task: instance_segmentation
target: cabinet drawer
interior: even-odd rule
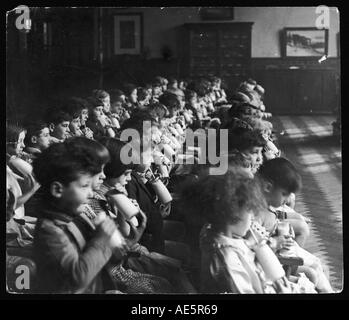
[[[245,77],[247,74],[247,72],[245,68],[237,69],[233,67],[223,67],[225,68],[221,68],[221,70],[220,75],[223,77]]]
[[[244,57],[248,56],[248,48],[246,47],[235,47],[233,48],[221,48],[220,53],[220,57],[224,59],[235,58],[246,58]]]
[[[206,65],[215,66],[216,64],[216,59],[214,57],[210,57],[194,56],[196,57],[191,57],[191,65]]]
[[[202,76],[200,77],[212,76],[216,74],[216,68],[208,67],[192,67],[190,71],[191,76]]]

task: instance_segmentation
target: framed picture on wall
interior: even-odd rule
[[[136,55],[140,54],[143,46],[143,17],[142,13],[122,13],[114,16],[114,54],[118,55],[123,54],[129,54]]]
[[[308,58],[312,58],[321,57],[328,54],[328,29],[319,29],[310,27],[308,28],[284,28],[282,49],[284,57]]]
[[[233,20],[234,18],[234,9],[231,7],[201,7],[200,10],[200,15],[202,20]]]

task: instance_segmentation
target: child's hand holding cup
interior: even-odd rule
[[[126,243],[123,236],[122,235],[118,229],[114,221],[105,214],[105,212],[100,212],[98,216],[95,219],[95,224],[96,224],[99,231],[102,235],[103,238],[104,236],[108,242],[109,240],[110,247],[115,248],[124,249]]]

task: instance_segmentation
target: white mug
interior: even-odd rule
[[[169,177],[169,174],[168,169],[166,165],[162,164],[163,165],[159,165],[158,167],[160,174],[161,172],[162,177],[167,178]]]
[[[171,195],[167,188],[166,187],[160,179],[156,179],[155,181],[151,183],[151,185],[159,199],[161,203],[165,205],[172,201],[173,200]]]
[[[33,168],[31,164],[30,164],[24,160],[17,157],[13,157],[10,161],[10,163],[14,165],[23,175],[32,175]]]
[[[130,220],[132,217],[136,216],[139,212],[139,210],[126,195],[125,195],[121,193],[119,194],[113,194],[111,197],[117,208],[125,218],[126,220]]]
[[[273,282],[285,276],[285,272],[283,268],[278,259],[270,247],[264,242],[258,244],[254,249],[256,256],[256,257],[262,268],[267,278]]]
[[[175,128],[180,135],[183,135],[184,133],[183,129],[181,127],[177,122],[174,126],[175,126]]]
[[[113,247],[117,247],[120,248],[124,246],[126,242],[123,236],[117,228],[112,235],[110,240]],[[98,215],[95,222],[97,226],[98,225],[101,224],[106,218],[107,217],[105,212],[101,211]]]
[[[171,161],[173,160],[173,156],[177,153],[171,148],[171,146],[167,144],[162,144],[161,143],[160,148],[163,148],[164,152],[164,155]]]

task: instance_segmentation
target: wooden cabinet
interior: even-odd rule
[[[268,110],[274,114],[321,114],[332,113],[338,105],[339,101],[339,87],[337,71],[328,69],[309,70],[301,69],[276,69],[274,70],[260,70],[253,75],[256,80],[266,89],[265,104]]]
[[[229,87],[235,87],[250,74],[251,48],[251,32],[253,23],[249,22],[206,22],[204,23],[192,23],[184,24],[179,33],[178,42],[180,66],[180,72],[181,76],[193,78],[206,77],[216,75],[224,79]]]

